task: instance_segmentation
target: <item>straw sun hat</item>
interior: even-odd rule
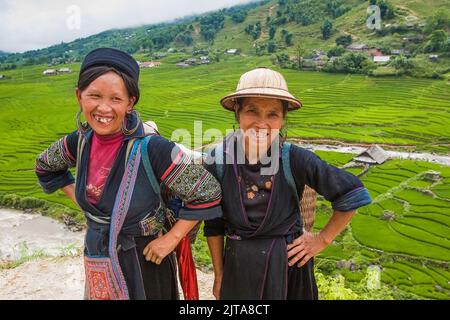
[[[223,107],[234,112],[238,98],[251,97],[273,98],[282,100],[288,102],[288,111],[292,111],[301,108],[302,103],[290,93],[289,93],[287,84],[284,78],[280,73],[267,68],[259,67],[242,75],[238,84],[235,92],[224,97],[220,102]]]

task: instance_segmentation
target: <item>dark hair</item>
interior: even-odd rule
[[[126,88],[128,92],[129,97],[136,97],[135,106],[138,102],[140,97],[140,93],[139,86],[137,81],[127,74],[120,71],[113,67],[107,66],[93,66],[82,73],[79,77],[77,86],[80,91],[84,91],[91,83],[101,76],[109,72],[113,72],[120,76],[123,80]]]
[[[236,98],[236,104],[237,108],[235,112],[236,121],[238,121],[238,115],[241,110],[242,110],[243,106],[244,99],[248,98],[246,97]],[[288,102],[284,100],[281,100],[283,108],[283,119],[287,119],[286,118],[288,111]]]

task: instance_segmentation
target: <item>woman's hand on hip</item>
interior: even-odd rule
[[[288,252],[289,266],[291,266],[298,262],[298,266],[299,268],[306,264],[309,260],[325,249],[329,244],[319,233],[313,233],[305,231],[301,236],[295,239],[293,243],[288,245],[287,248]]]
[[[156,264],[161,264],[162,260],[173,251],[174,251],[179,242],[177,238],[174,237],[170,234],[162,235],[161,232],[158,236],[158,238],[150,242],[145,248],[143,253],[147,261],[150,261]]]

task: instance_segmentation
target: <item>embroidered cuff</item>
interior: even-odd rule
[[[44,181],[41,179],[39,179],[39,183],[45,193],[50,194],[56,192],[57,190],[67,186],[76,182],[73,176],[70,171],[66,171],[65,173],[55,176],[50,180],[48,181]]]
[[[336,201],[332,202],[332,206],[334,210],[345,212],[352,211],[360,207],[370,204],[372,201],[367,189],[363,187],[355,189],[337,199]]]
[[[204,209],[191,209],[184,207],[180,209],[179,214],[179,219],[188,220],[209,220],[222,217],[222,215],[223,215],[221,206],[219,205],[220,206],[216,206]]]

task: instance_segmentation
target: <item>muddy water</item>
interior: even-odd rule
[[[450,166],[450,156],[432,154],[432,153],[403,152],[399,151],[389,151],[385,150],[386,154],[391,158],[403,159],[412,160],[418,160],[436,163],[438,164]],[[311,150],[316,151],[331,151],[345,153],[355,154],[359,154],[367,150],[367,147],[351,146],[325,145],[304,144],[300,144],[301,147]]]

